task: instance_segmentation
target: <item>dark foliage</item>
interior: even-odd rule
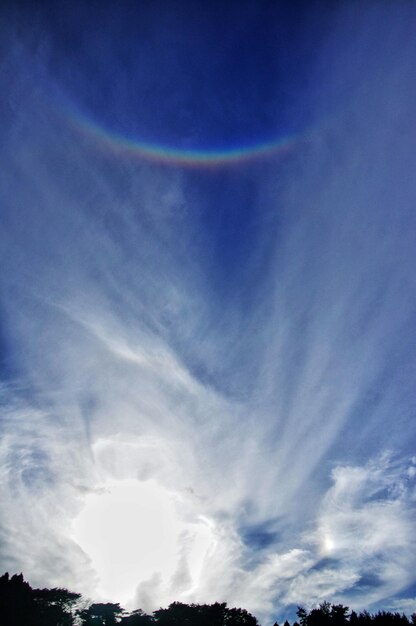
[[[0,626],[113,626],[117,625],[124,626],[259,626],[257,619],[243,608],[227,608],[226,603],[203,604],[186,604],[174,601],[168,608],[159,608],[151,616],[139,609],[127,614],[118,603],[88,603],[82,600],[81,594],[68,591],[64,588],[34,589],[24,579],[22,574],[11,576],[7,573],[0,577]],[[300,606],[297,611],[299,622],[294,622],[292,626],[416,626],[416,614],[412,614],[409,618],[402,613],[381,611],[374,614],[364,611],[359,614],[342,605],[325,602],[309,611]],[[284,626],[290,626],[289,622],[285,621]]]
[[[298,607],[297,614],[301,626],[395,626],[412,626],[416,618],[414,613],[410,619],[405,615],[395,612],[380,611],[374,614],[364,611],[358,614],[354,610],[349,614],[349,608],[340,604],[332,606],[329,602],[325,602],[308,612],[302,607]]]
[[[70,592],[65,589],[58,588],[50,589],[32,589],[28,583],[24,581],[22,574],[11,576],[7,573],[0,577],[0,623],[5,626],[70,626],[74,625],[75,607],[82,594]]]
[[[118,603],[92,603],[89,607],[78,612],[81,622],[85,626],[114,626],[119,620],[118,618],[125,612]]]

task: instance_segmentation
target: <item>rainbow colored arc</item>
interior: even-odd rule
[[[169,164],[195,168],[202,167],[214,168],[225,165],[230,165],[275,155],[281,155],[291,150],[298,141],[305,138],[305,134],[292,134],[270,141],[243,146],[220,149],[191,149],[170,147],[155,143],[148,143],[126,137],[119,133],[108,130],[89,118],[70,112],[69,116],[74,124],[96,140],[105,144],[114,151],[120,152],[162,164]]]

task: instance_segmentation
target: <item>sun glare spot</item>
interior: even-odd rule
[[[322,545],[324,553],[329,554],[327,553],[332,553],[335,548],[335,543],[332,537],[328,535],[326,535],[323,539]]]
[[[128,479],[107,481],[99,493],[88,494],[85,501],[85,506],[73,522],[73,538],[89,556],[100,580],[98,593],[107,599],[126,603],[133,598],[137,585],[157,573],[167,582],[173,576],[177,564],[180,537],[188,527],[179,517],[173,495],[154,480],[142,481]],[[196,539],[190,565],[196,575],[201,568],[203,557],[212,539],[206,528],[195,530],[195,524],[193,534]]]

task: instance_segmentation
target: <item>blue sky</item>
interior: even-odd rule
[[[44,3],[35,8],[21,2],[2,7],[0,232],[1,516],[0,564],[3,570],[22,571],[34,586],[65,586],[96,599],[119,600],[128,608],[151,610],[175,600],[190,602],[226,601],[254,612],[264,625],[294,615],[295,607],[329,600],[360,608],[416,611],[415,544],[416,462],[414,412],[416,295],[414,106],[416,46],[413,35],[416,13],[411,3],[242,2]]]

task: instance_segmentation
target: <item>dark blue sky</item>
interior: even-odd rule
[[[48,48],[45,56],[48,69],[74,107],[108,129],[143,141],[176,147],[209,149],[253,144],[302,129],[312,120],[306,101],[315,86],[311,69],[327,34],[332,11],[323,3],[232,2],[228,3],[176,2],[124,2],[121,10],[117,3],[95,2],[86,4],[43,3],[27,13],[32,21],[28,36],[33,46]]]
[[[415,424],[415,145],[413,122],[416,99],[414,26],[416,13],[412,3],[300,2],[152,2],[16,3],[1,8],[2,59],[0,66],[1,146],[0,351],[2,511],[1,561],[9,571],[23,571],[34,586],[67,586],[91,596],[149,610],[176,600],[196,602],[224,601],[250,609],[266,625],[283,616],[293,619],[293,607],[329,600],[372,609],[379,607],[415,612]]]

